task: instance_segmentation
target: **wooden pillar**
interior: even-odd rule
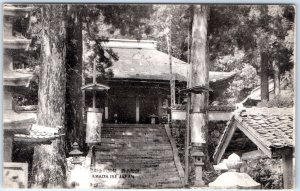
[[[189,93],[187,96],[188,101],[187,99],[186,116],[187,114],[186,121],[186,127],[185,144],[185,172],[184,181],[185,185],[188,185],[189,173],[189,157],[190,141],[190,119],[189,121],[190,110],[191,98]]]
[[[105,100],[105,121],[108,122],[108,97],[106,97]]]
[[[137,95],[136,98],[136,123],[139,123],[140,115],[139,117],[140,113],[139,99],[139,95]]]
[[[158,118],[159,122],[161,122],[162,116],[162,99],[160,95],[158,98]]]
[[[95,104],[96,106],[96,92],[94,91],[92,91],[93,97],[93,99],[92,104],[93,102],[92,108],[96,108]]]
[[[293,165],[293,156],[292,152],[287,152],[289,153],[285,153],[282,155],[282,159],[283,177],[283,185],[284,189],[290,189],[294,188],[294,176],[293,170],[294,172]]]

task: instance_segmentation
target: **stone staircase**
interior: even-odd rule
[[[95,148],[94,170],[93,168],[94,186],[96,188],[183,188],[182,181],[180,177],[174,161],[173,153],[169,138],[163,125],[137,124],[104,124],[101,133],[101,145],[97,145]]]

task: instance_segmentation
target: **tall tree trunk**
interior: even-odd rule
[[[66,69],[67,73],[66,75],[67,79],[66,84],[66,113],[67,143],[69,148],[74,141],[78,142],[82,149],[84,143],[84,139],[82,121],[82,93],[81,89],[82,83],[82,53],[83,49],[82,42],[83,42],[82,35],[82,19],[80,13],[80,5],[68,5],[67,33],[66,62]]]
[[[65,38],[66,34],[65,29],[65,21],[66,5],[43,5],[42,10],[43,25],[42,44],[41,50],[42,54],[42,61],[40,69],[38,97],[37,125],[46,126],[54,128],[61,125],[64,129],[65,103],[65,84],[66,80],[65,71]],[[56,187],[63,187],[66,177],[66,165],[64,149],[64,143],[63,139],[56,139],[50,144],[41,144],[34,147],[33,164],[33,187],[43,187],[47,188]]]
[[[276,96],[280,95],[280,70],[277,62],[274,60],[272,64],[273,65],[274,73],[274,95]]]
[[[190,87],[192,88],[196,86],[204,86],[209,87],[209,74],[207,62],[207,51],[206,47],[207,35],[207,20],[209,13],[209,7],[205,5],[194,5],[193,8],[194,14],[193,18],[192,31],[192,36],[191,59],[191,74]],[[193,146],[193,151],[196,152],[200,150],[204,153],[206,159],[208,156],[207,147],[208,121],[208,100],[209,92],[204,92],[200,94],[191,93],[191,111],[189,119],[190,119],[191,133],[191,142]],[[209,160],[204,160],[207,162]]]
[[[194,13],[192,33],[191,61],[192,68],[191,73],[190,87],[201,86],[209,87],[209,75],[208,66],[206,60],[207,55],[206,51],[207,29],[208,6],[200,5],[194,5]],[[191,125],[192,135],[191,139],[192,143],[198,143],[202,144],[206,143],[207,135],[207,120],[208,96],[208,92],[198,94],[191,94],[191,107],[192,113],[190,116],[190,121]]]
[[[268,72],[268,57],[267,53],[263,52],[261,54],[261,75],[260,73],[261,81],[261,101],[268,101],[269,99],[269,89]]]

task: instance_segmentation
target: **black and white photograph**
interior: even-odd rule
[[[20,188],[83,189],[223,189],[296,189],[295,133],[296,93],[296,54],[296,6],[292,4],[132,4],[42,3],[2,3],[3,31],[2,51],[3,63],[2,81],[3,143],[2,187],[10,189]]]

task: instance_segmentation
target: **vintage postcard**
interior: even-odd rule
[[[295,189],[295,13],[295,6],[291,4],[254,4],[248,5],[216,4],[30,4],[5,3],[2,7],[3,15],[3,156],[3,188],[144,188],[161,189],[165,188],[260,189]]]

